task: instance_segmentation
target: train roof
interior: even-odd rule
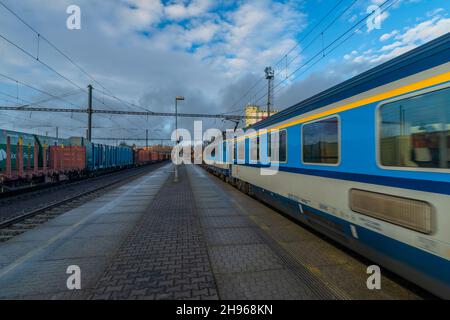
[[[361,93],[423,71],[443,64],[450,61],[450,32],[431,41],[402,55],[358,75],[309,98],[282,111],[249,127],[255,129],[260,129],[285,120],[325,106],[351,97]]]

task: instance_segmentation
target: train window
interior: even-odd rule
[[[237,142],[237,147],[238,161],[242,163],[243,162],[245,162],[245,139],[242,140]]]
[[[339,163],[339,118],[335,116],[303,125],[302,129],[303,135],[303,163],[322,164],[329,164],[334,165]]]
[[[227,149],[226,153],[228,162],[233,164],[237,157],[236,146],[236,138],[232,139],[234,140],[228,140],[227,145]]]
[[[380,163],[384,166],[397,167],[450,169],[450,109],[448,105],[450,97],[450,88],[444,89],[392,102],[381,106],[379,110],[379,122],[380,126],[379,137]]]
[[[278,159],[276,159],[276,154],[274,154],[272,159],[272,136],[277,134],[273,133],[269,136],[268,141],[268,155],[271,159],[272,161],[277,162],[286,162],[287,160],[287,131],[285,130],[280,130],[282,131],[278,131],[278,143],[275,144],[274,148],[278,148],[279,152],[278,153]]]
[[[228,161],[227,148],[227,142],[223,142],[222,147],[222,153],[223,161],[224,163],[228,163],[229,159]]]
[[[259,137],[256,137],[249,140],[250,142],[250,161],[254,163],[257,163],[259,160]]]

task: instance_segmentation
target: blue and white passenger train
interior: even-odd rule
[[[268,203],[335,240],[443,298],[450,298],[450,32],[439,38],[287,109],[251,127],[256,130],[266,129],[268,133],[246,134],[243,138],[223,142],[222,149],[227,150],[227,144],[233,142],[236,159],[231,160],[230,152],[223,152],[223,159],[216,159],[208,167],[244,191]],[[260,163],[256,152],[250,151],[250,145],[258,145],[261,134],[270,135],[277,131],[279,142],[279,172],[272,176],[260,175],[260,169],[267,166]]]

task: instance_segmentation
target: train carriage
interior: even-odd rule
[[[230,153],[227,153],[227,147],[232,145],[226,141],[225,141],[221,143],[213,142],[209,147],[212,152],[205,152],[206,159],[205,163],[210,164],[206,168],[212,173],[217,176],[227,181],[231,174],[231,160]]]
[[[35,138],[33,135],[19,133],[13,131],[1,130],[0,135],[0,170],[5,171],[7,166],[6,162],[7,158],[7,141],[9,137],[10,150],[11,154],[11,167],[14,171],[20,165],[18,165],[20,149],[22,149],[22,167],[26,167],[28,159],[33,160],[31,165],[34,166],[34,160]]]
[[[127,147],[113,146],[109,146],[101,144],[93,143],[82,137],[73,137],[69,139],[73,145],[86,147],[86,168],[90,173],[94,173],[97,171],[118,169],[124,167],[131,166],[134,164],[133,151],[131,148]]]
[[[0,174],[5,179],[15,179],[24,178],[31,179],[40,170],[48,168],[50,164],[50,147],[59,147],[70,146],[70,141],[65,139],[61,139],[25,133],[6,130],[0,130]],[[8,156],[9,149],[9,160],[10,172],[7,178]]]
[[[135,165],[132,147],[111,146],[93,143],[82,137],[73,137],[69,139],[63,139],[5,130],[0,130],[0,193],[30,188],[37,188],[41,185],[61,181],[96,175],[100,173],[117,170]]]
[[[226,161],[227,153],[211,166],[215,172],[220,172],[222,165],[231,168],[228,178],[244,190],[343,244],[436,294],[450,299],[450,33],[427,44],[321,93],[254,125],[251,129],[262,130],[237,139],[234,152],[236,157],[233,162]],[[274,175],[262,175],[261,169],[269,170],[269,165],[262,163],[258,156],[260,148],[268,148],[258,141],[265,134],[269,141],[272,134],[276,134],[279,153],[277,161],[272,161]]]

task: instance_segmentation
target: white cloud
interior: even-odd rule
[[[449,32],[450,28],[450,18],[444,18],[436,17],[429,20],[421,23],[414,27],[409,29],[402,35],[397,36],[396,39],[398,39],[405,43],[422,43],[430,41],[435,38]]]
[[[236,10],[228,15],[228,21],[221,24],[224,31],[223,45],[219,49],[233,56],[231,66],[230,74],[236,74],[241,71],[246,71],[258,69],[262,70],[266,64],[271,63],[282,55],[296,44],[296,35],[303,29],[305,22],[305,15],[295,7],[299,4],[294,1],[288,1],[285,3],[276,3],[266,0],[256,0],[245,3]],[[239,63],[240,68],[237,69],[234,59],[242,60],[246,63]]]
[[[397,29],[385,34],[380,37],[380,42],[385,42],[388,40],[392,40],[393,42],[384,45],[377,50],[359,55],[351,54],[344,55],[344,59],[352,61],[356,63],[369,63],[373,65],[389,60],[407,52],[446,33],[450,30],[450,18],[444,18],[440,16],[436,16],[434,17],[411,27],[407,27],[402,33]]]
[[[213,4],[213,1],[209,0],[194,0],[187,4],[182,2],[170,4],[164,8],[164,12],[169,19],[180,20],[198,16],[204,15]]]
[[[407,52],[417,47],[417,45],[413,44],[408,44],[410,45],[399,46],[395,46],[392,50],[385,54],[383,54],[376,56],[370,57],[369,62],[372,64],[376,64],[390,60]],[[366,59],[361,59],[361,63],[362,62]],[[356,59],[355,62],[357,62]]]
[[[400,33],[399,32],[398,30],[393,30],[392,32],[384,34],[380,37],[380,41],[385,41],[390,39],[394,36]]]
[[[248,90],[248,86],[261,76],[266,65],[271,64],[296,44],[297,34],[303,30],[306,18],[298,1],[288,0],[282,2],[266,0],[252,0],[235,2],[231,8],[218,13],[213,9],[217,2],[211,1],[194,1],[122,0],[113,3],[108,1],[78,0],[82,11],[82,29],[78,32],[65,29],[65,7],[72,0],[62,0],[56,3],[50,0],[31,1],[18,4],[11,0],[11,6],[32,25],[59,47],[117,96],[156,111],[173,111],[173,96],[183,94],[187,98],[181,107],[187,112],[214,113],[227,112],[233,102]],[[18,53],[16,49],[0,41],[2,72],[56,94],[73,90],[72,86],[31,59]],[[143,136],[143,133],[132,133],[120,131],[119,127],[138,128],[146,129],[147,121],[141,118],[96,116],[94,122],[96,127],[111,127],[113,131],[96,129],[93,136],[126,136],[131,134]],[[28,122],[35,124],[60,125],[60,134],[64,136],[84,134],[85,116],[57,114],[51,120],[44,114],[33,114]],[[41,59],[84,88],[92,81],[41,42]],[[36,51],[36,38],[13,17],[8,17],[1,12],[0,30],[32,52]],[[162,130],[158,136],[167,136],[173,125],[170,118],[149,118],[150,127]],[[21,90],[21,97],[36,101],[45,97],[33,92]],[[107,107],[122,109],[130,107],[104,96]],[[70,101],[81,106],[85,106],[86,96],[80,93]],[[180,119],[180,126],[189,127],[193,119]],[[97,84],[93,83],[98,90],[94,92],[96,97],[103,101],[101,89]],[[67,106],[59,101],[48,102],[48,107]],[[96,100],[94,107],[107,109]],[[69,130],[75,123],[80,129]],[[45,79],[40,83],[36,83],[36,79]],[[244,105],[243,101],[234,110]],[[18,130],[21,124],[15,123]]]
[[[231,106],[263,73],[264,67],[276,61],[295,45],[299,34],[306,26],[306,18],[299,1],[242,0],[234,3],[232,9],[216,12],[217,2],[196,0],[174,0],[170,1],[150,0],[122,0],[113,4],[107,1],[79,0],[83,13],[82,31],[69,33],[64,27],[64,6],[72,0],[55,3],[50,0],[43,0],[45,5],[40,1],[31,1],[17,7],[27,20],[77,61],[118,96],[151,108],[156,111],[173,110],[173,96],[180,94],[186,95],[187,101],[180,107],[189,112],[210,113],[227,112]],[[440,10],[429,20],[401,31],[400,27],[380,37],[380,45],[368,50],[363,46],[347,54],[334,65],[302,83],[301,90],[305,96],[342,80],[343,75],[348,76],[394,57],[438,36],[450,29],[450,20],[442,18]],[[3,72],[33,83],[37,79],[46,79],[43,88],[48,87],[50,91],[63,92],[72,87],[56,76],[51,76],[32,60],[17,54],[17,50],[0,42]],[[85,87],[90,80],[72,68],[63,59],[55,58],[43,45],[42,52],[44,61],[50,62],[53,67]],[[36,48],[34,36],[25,37],[26,31],[17,29],[17,21],[0,19],[0,31],[8,34],[34,52]],[[112,125],[110,120],[96,117],[95,124],[99,126],[106,125],[145,128],[145,119],[114,118]],[[162,130],[162,135],[167,134],[172,126],[171,119],[150,119],[151,126]],[[289,90],[291,96],[283,106],[300,100],[298,85]],[[85,122],[85,118],[68,119],[56,114],[58,123]],[[106,100],[114,108],[124,108],[118,101]],[[85,104],[86,97],[82,94],[75,101],[81,105]],[[301,57],[290,66],[290,71],[303,61]],[[181,120],[180,126],[188,126],[192,119]],[[300,45],[288,58],[294,57],[301,49]],[[105,131],[98,130],[98,135],[108,135]],[[246,101],[242,101],[234,110],[242,106]],[[30,100],[39,100],[31,95]]]
[[[133,6],[120,9],[121,13],[128,17],[119,16],[119,20],[109,24],[103,22],[102,27],[107,35],[117,36],[115,26],[123,24],[122,32],[139,31],[145,31],[153,46],[162,50],[180,50],[192,52],[197,59],[205,59],[208,64],[231,77],[238,75],[242,72],[262,71],[265,66],[272,63],[296,44],[296,36],[303,28],[305,24],[305,16],[298,1],[290,0],[283,2],[274,2],[270,0],[249,0],[241,3],[231,11],[224,11],[222,17],[213,12],[215,4],[209,0],[177,1],[164,5],[158,0],[153,0],[152,5],[143,6],[140,2],[145,0],[130,0]],[[156,26],[159,22],[163,22],[162,27]],[[298,64],[302,59],[296,59]]]
[[[403,42],[399,41],[397,41],[388,45],[383,46],[380,50],[381,51],[390,51],[396,48],[404,45]]]
[[[218,25],[214,23],[205,23],[207,24],[203,24],[191,29],[186,32],[186,39],[191,42],[196,44],[201,43],[206,43],[212,40],[214,36],[219,30],[220,29],[219,25]]]
[[[427,12],[426,15],[428,17],[433,17],[443,12],[445,12],[445,9],[441,8],[437,8],[437,9]]]
[[[129,0],[126,6],[117,5],[118,11],[118,17],[121,24],[115,26],[116,28],[135,29],[141,29],[149,27],[161,20],[163,12],[163,5],[160,0]]]

